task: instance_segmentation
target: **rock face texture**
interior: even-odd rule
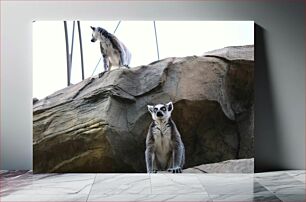
[[[183,173],[253,173],[254,171],[254,158],[249,158],[251,159],[246,159],[230,160],[217,163],[208,164],[204,164],[199,166],[197,166],[183,170]]]
[[[136,67],[129,69],[118,69],[105,73],[102,78],[92,77],[77,84],[70,86],[36,102],[33,109],[33,132],[34,172],[38,173],[47,172],[146,172],[144,156],[146,134],[152,118],[147,110],[147,104],[167,103],[171,100],[174,104],[174,110],[172,116],[182,136],[186,151],[186,159],[185,168],[233,159],[253,158],[254,154],[254,88],[254,46],[243,46],[241,47],[230,47],[206,53],[204,56],[193,56],[181,58],[169,58],[154,62],[148,65]]]

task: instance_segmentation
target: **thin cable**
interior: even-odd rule
[[[117,25],[113,33],[115,34],[121,22],[121,20],[120,20]]]
[[[93,72],[91,76],[93,76],[102,58],[102,56],[101,56]]]
[[[156,44],[157,53],[158,61],[160,59],[159,52],[158,41],[156,27],[155,21],[153,21],[154,25],[155,34]]]

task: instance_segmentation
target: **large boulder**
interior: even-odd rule
[[[186,161],[185,168],[232,159],[252,158],[254,154],[254,86],[254,46],[244,46],[240,47],[230,47],[210,52],[202,56],[192,56],[180,58],[167,58],[150,64],[129,69],[118,69],[105,73],[101,78],[91,77],[79,83],[60,90],[49,96],[34,103],[33,114],[33,138],[34,160],[34,172],[38,173],[45,172],[145,172],[145,164],[144,155],[146,134],[152,118],[147,110],[147,104],[167,103],[171,100],[174,104],[173,118],[181,134],[186,150]]]

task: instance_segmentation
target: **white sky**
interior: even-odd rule
[[[156,21],[156,25],[160,57],[160,59],[168,57],[181,57],[193,55],[203,55],[203,53],[228,46],[247,45],[254,44],[254,25],[253,21]],[[33,23],[33,97],[41,99],[50,94],[67,86],[67,75],[65,38],[63,21],[37,21]],[[148,64],[158,59],[157,55],[154,31],[153,21],[122,21],[115,34],[128,48],[132,54],[131,67]],[[119,21],[81,21],[85,78],[87,78],[91,76],[101,56],[100,50],[98,42],[94,43],[90,42],[92,30],[89,26],[100,26],[113,33]],[[78,34],[76,25],[75,30],[75,37],[73,55],[71,81],[74,84],[81,81],[81,67]],[[94,76],[104,70],[102,59],[94,74]],[[72,26],[71,20],[68,25],[71,38]]]

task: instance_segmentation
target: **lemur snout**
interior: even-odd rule
[[[91,39],[91,42],[95,42],[95,40],[93,39]]]
[[[158,116],[156,117],[162,117],[163,115],[163,113],[159,111],[158,111],[156,115]]]

